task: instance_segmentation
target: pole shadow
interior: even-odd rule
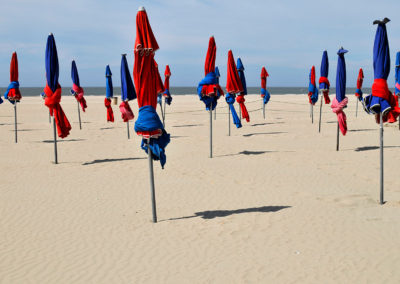
[[[64,140],[66,139],[61,139],[57,137],[57,143],[64,142],[71,142],[86,141],[86,139],[72,139]],[[54,143],[54,140],[44,140],[42,141],[39,142],[46,143]]]
[[[380,149],[380,146],[362,146],[364,147],[359,147],[355,149],[354,150],[354,151],[359,152],[365,151],[374,150]],[[400,148],[400,146],[384,146],[384,150],[386,148]]]
[[[171,218],[162,221],[167,221],[178,220],[194,218],[199,217],[209,220],[210,219],[227,217],[233,215],[247,213],[256,213],[254,212],[263,213],[267,213],[276,212],[282,210],[282,209],[291,208],[291,206],[264,206],[260,207],[257,207],[240,209],[232,210],[212,210],[208,211],[196,212],[191,216],[187,216],[175,218]]]
[[[148,159],[146,158],[117,158],[113,159],[97,159],[90,162],[86,162],[81,165],[89,165],[101,163],[115,162],[124,161],[135,160],[139,160]]]
[[[171,127],[178,127],[176,128],[181,127],[190,127],[201,126],[204,124],[189,124],[185,125],[176,125]]]
[[[288,133],[286,132],[265,132],[263,133],[255,133],[247,134],[243,134],[243,137],[249,137],[257,135],[266,135],[279,134]]]
[[[234,154],[230,154],[220,155],[214,156],[215,158],[220,157],[236,156],[239,155],[259,155],[267,153],[278,152],[276,151],[250,151],[244,150],[244,151]]]
[[[377,131],[377,129],[354,129],[352,130],[348,130],[348,132],[362,132],[373,131]]]

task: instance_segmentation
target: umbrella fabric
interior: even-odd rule
[[[71,126],[60,104],[61,98],[62,89],[58,82],[59,70],[58,58],[56,45],[55,42],[54,37],[51,33],[48,37],[47,42],[45,55],[46,83],[46,87],[44,88],[45,100],[45,104],[49,109],[50,115],[54,117],[56,123],[58,135],[60,138],[64,138],[68,136],[71,129]]]
[[[308,91],[309,103],[313,105],[318,101],[318,90],[316,86],[316,85],[315,66],[312,66],[309,77],[309,86]]]
[[[164,83],[164,90],[165,88],[163,95],[165,98],[165,104],[166,102],[169,106],[170,105],[172,101],[172,97],[169,90],[169,80],[171,75],[171,71],[170,70],[169,65],[166,65],[165,71],[164,74],[165,78]]]
[[[126,122],[133,119],[134,115],[129,105],[128,101],[135,99],[137,97],[133,83],[128,66],[126,56],[126,54],[122,54],[121,63],[121,103],[119,107],[121,112],[121,116],[124,122]]]
[[[73,84],[71,91],[71,94],[75,96],[76,100],[78,101],[81,106],[82,109],[85,113],[85,110],[87,107],[86,101],[84,97],[84,91],[80,84],[79,76],[76,64],[74,60],[72,61],[71,70],[71,76]]]
[[[399,115],[400,111],[396,97],[388,90],[387,79],[390,72],[390,54],[387,34],[386,25],[390,20],[386,18],[382,21],[374,21],[374,24],[378,25],[375,37],[373,53],[374,81],[372,87],[372,94],[366,97],[363,102],[363,106],[367,113],[375,114],[376,122],[380,123],[379,113],[382,112],[383,122],[395,123]]]
[[[234,105],[236,93],[239,93],[243,91],[243,87],[240,79],[237,70],[232,51],[230,49],[228,52],[227,75],[227,81],[226,86],[227,94],[225,97],[226,101],[228,104],[230,108],[232,114],[233,122],[236,126],[238,128],[242,127],[241,121],[240,120],[236,112]]]
[[[395,74],[395,93],[398,97],[400,94],[400,52],[397,52],[396,57]]]
[[[106,96],[104,102],[107,112],[107,121],[110,122],[114,122],[114,116],[111,104],[111,98],[113,97],[113,93],[112,74],[109,65],[107,65],[106,68],[106,74],[105,72],[106,80]]]
[[[237,61],[237,68],[238,74],[242,84],[243,90],[236,98],[237,103],[239,103],[241,109],[242,117],[246,119],[247,122],[251,121],[246,107],[244,103],[245,101],[244,96],[247,95],[247,89],[245,76],[244,71],[245,69],[242,62],[240,58],[238,58]]]
[[[329,65],[329,63],[327,51],[324,51],[323,54],[321,64],[320,71],[319,88],[323,93],[325,104],[329,104],[330,102],[329,93],[330,83],[328,79]]]
[[[156,75],[158,76],[156,77],[157,83],[157,90],[159,90],[159,93],[157,95],[157,102],[162,108],[162,95],[165,90],[164,87],[164,85],[161,78],[158,68],[158,64],[154,60],[157,70]]]
[[[361,89],[363,84],[364,74],[363,75],[363,70],[364,69],[360,68],[357,80],[357,88],[355,94],[359,101],[362,101],[363,99],[363,93]]]
[[[261,96],[263,99],[263,103],[266,104],[269,102],[270,98],[270,94],[267,89],[267,78],[269,75],[265,67],[262,67],[261,74]]]
[[[345,61],[344,54],[348,52],[348,51],[342,48],[338,52],[337,74],[336,79],[336,96],[333,100],[331,106],[333,112],[337,114],[338,124],[339,122],[339,127],[343,135],[346,135],[347,131],[347,127],[346,116],[343,110],[347,105],[348,101],[347,97],[345,97],[346,85],[346,66]]]
[[[205,61],[205,78],[200,81],[197,88],[197,92],[200,100],[203,101],[206,107],[206,111],[211,109],[214,110],[217,104],[217,100],[224,94],[219,84],[219,80],[217,76],[215,68],[216,50],[216,46],[214,37],[213,36],[209,38],[209,43]]]
[[[170,136],[164,128],[156,111],[157,101],[157,94],[162,93],[164,89],[163,85],[160,86],[158,79],[159,75],[154,58],[155,52],[159,47],[152,31],[145,9],[140,7],[136,17],[136,36],[134,52],[135,56],[133,75],[137,91],[137,96],[139,108],[138,118],[135,123],[135,132],[143,137],[141,147],[147,154],[150,147],[152,159],[156,160],[160,160],[161,166],[164,167],[166,160],[165,148],[170,141]],[[149,143],[146,143],[145,139],[150,139]]]
[[[10,83],[8,87],[4,96],[5,99],[10,100],[8,101],[14,105],[15,101],[19,102],[21,100],[21,96],[19,88],[19,83],[18,79],[19,75],[18,70],[18,63],[17,54],[18,53],[14,52],[11,59],[10,66]]]

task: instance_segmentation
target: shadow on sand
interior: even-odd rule
[[[266,132],[262,133],[258,133],[244,134],[243,137],[249,137],[257,135],[268,135],[277,134],[288,133],[286,132]]]
[[[365,146],[363,147],[359,147],[355,149],[354,150],[354,151],[359,152],[373,150],[381,149],[380,148],[379,146]],[[400,148],[400,146],[384,146],[384,150],[386,148]]]
[[[146,158],[118,158],[114,159],[102,159],[94,160],[90,162],[86,162],[81,165],[89,165],[101,163],[116,162],[122,161],[137,160],[148,159]]]
[[[286,122],[276,122],[272,123],[270,122],[267,122],[263,123],[258,123],[250,125],[251,126],[259,126],[268,125],[279,124],[283,124]]]
[[[58,136],[57,138],[57,143],[64,142],[71,142],[86,141],[86,139],[60,139]],[[54,140],[42,140],[44,141],[40,141],[43,143],[54,143]]]
[[[348,132],[362,132],[373,131],[377,131],[377,129],[354,129],[352,130],[348,130]]]
[[[250,151],[244,150],[244,151],[234,154],[230,154],[220,155],[214,156],[215,158],[220,157],[234,156],[241,155],[259,155],[267,153],[278,152],[276,151]]]
[[[282,209],[291,208],[291,206],[263,206],[261,207],[257,207],[240,209],[232,210],[213,210],[209,211],[197,212],[192,216],[188,216],[175,218],[171,218],[163,221],[176,220],[186,219],[200,217],[204,219],[213,219],[219,217],[226,217],[237,214],[250,213],[258,212],[259,213],[265,213],[276,212],[282,210]]]
[[[186,125],[176,125],[171,127],[190,127],[201,126],[204,124],[188,124]]]

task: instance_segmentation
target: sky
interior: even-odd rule
[[[398,0],[365,1],[353,0],[320,1],[315,0],[295,1],[282,0],[278,1],[193,0],[179,1],[91,0],[0,0],[2,14],[0,18],[0,86],[5,87],[9,84],[9,66],[12,52],[17,51],[18,56],[21,87],[39,87],[45,85],[44,55],[48,33],[54,34],[58,51],[60,66],[60,84],[66,87],[72,84],[70,75],[71,61],[75,58],[82,86],[105,86],[105,68],[108,63],[113,73],[114,86],[120,86],[120,70],[121,54],[126,52],[129,66],[132,72],[134,58],[133,52],[136,29],[135,25],[136,13],[139,6],[145,6],[154,33],[160,47],[155,56],[162,74],[166,64],[170,65],[172,75],[170,81],[171,86],[196,86],[204,75],[204,62],[210,36],[214,35],[217,46],[217,64],[221,74],[220,84],[225,86],[228,49],[232,50],[235,58],[240,57],[243,61],[248,86],[260,86],[260,74],[262,66],[266,67],[270,76],[268,80],[268,86],[307,87],[310,67],[315,64],[318,79],[322,52],[327,49],[330,62],[329,77],[331,85],[335,84],[336,74],[337,50],[342,46],[350,52],[346,54],[347,76],[347,87],[355,87],[359,68],[363,68],[365,77],[364,86],[370,87],[373,81],[372,52],[376,27],[371,23],[376,19],[387,17],[393,21],[387,24],[392,63],[388,83],[391,88],[394,84],[394,67],[396,51],[400,51],[400,24]]]

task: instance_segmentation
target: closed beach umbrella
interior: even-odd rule
[[[170,79],[171,73],[169,65],[166,65],[165,71],[164,74],[165,78],[164,83],[164,90],[165,88],[163,95],[165,98],[165,103],[169,105],[170,105],[172,101],[172,97],[170,93],[169,81]]]
[[[217,76],[215,64],[216,56],[216,49],[217,49],[214,37],[212,35],[209,40],[209,42],[205,62],[204,69],[205,77],[199,83],[197,89],[197,93],[201,101],[205,104],[206,108],[209,112],[210,116],[210,123],[209,127],[210,133],[210,158],[212,158],[212,111],[217,107],[217,101],[223,93],[223,92],[219,84],[219,80]]]
[[[319,87],[323,94],[325,104],[329,104],[330,102],[329,93],[330,83],[328,79],[329,65],[329,63],[327,51],[324,51],[323,54],[321,63],[320,72]],[[319,126],[319,132],[321,131],[322,111],[322,99],[321,97],[320,103],[320,107]]]
[[[108,64],[106,67],[105,78],[106,76],[106,96],[104,102],[107,112],[107,122],[114,122],[114,116],[111,104],[111,100],[113,97],[113,92],[112,73],[110,68]]]
[[[231,50],[228,51],[227,74],[227,78],[226,89],[227,93],[225,97],[227,104],[228,102],[230,112],[232,113],[233,122],[237,128],[243,127],[234,107],[235,98],[237,93],[243,92],[243,87],[240,79],[234,59],[233,54]],[[229,124],[229,136],[230,134],[230,122]],[[228,115],[229,117],[229,112]]]
[[[154,36],[144,7],[140,7],[136,17],[136,36],[134,50],[135,58],[133,74],[134,79],[137,90],[137,97],[139,108],[139,114],[135,124],[135,130],[142,138],[141,148],[148,154],[151,194],[153,214],[153,222],[157,222],[154,184],[153,165],[153,160],[159,160],[163,168],[166,162],[165,148],[170,143],[170,135],[166,132],[156,111],[157,103],[157,94],[164,92],[164,87],[158,83],[158,70],[154,59],[155,53],[159,48],[158,44]]]
[[[333,112],[336,113],[338,121],[337,134],[337,152],[339,149],[339,128],[343,135],[346,135],[347,131],[347,127],[346,116],[343,110],[347,105],[349,99],[345,96],[346,88],[346,66],[345,61],[344,54],[349,52],[341,47],[338,52],[338,58],[336,80],[336,96],[333,100],[331,106]]]
[[[387,122],[392,123],[396,121],[400,113],[400,108],[398,107],[398,103],[394,95],[389,90],[387,83],[387,79],[390,72],[390,54],[387,34],[386,25],[390,20],[386,18],[381,21],[377,20],[372,23],[378,25],[375,37],[373,52],[374,81],[372,87],[372,94],[364,98],[363,105],[367,113],[375,115],[376,122],[380,124],[380,204],[384,204],[383,165],[383,122]]]
[[[121,67],[120,71],[121,75],[121,103],[119,107],[121,112],[121,116],[123,121],[127,123],[127,133],[128,139],[130,139],[129,120],[131,120],[135,117],[128,102],[131,100],[136,99],[137,96],[135,90],[128,66],[126,56],[126,54],[122,54],[121,63]]]
[[[356,96],[358,100],[357,99],[356,110],[356,118],[358,114],[358,101],[362,101],[363,99],[363,95],[362,88],[364,77],[363,70],[364,69],[360,68],[359,73],[357,79],[357,86],[356,90],[355,95]]]
[[[11,59],[10,66],[10,83],[4,95],[4,98],[14,105],[14,114],[15,144],[18,141],[17,136],[17,103],[20,102],[21,98],[21,94],[19,88],[19,83],[18,79],[19,75],[18,68],[18,61],[17,54],[18,53],[14,52]],[[0,98],[0,104],[2,101],[0,96]]]
[[[53,118],[54,138],[55,161],[56,165],[58,163],[57,150],[56,127],[57,129],[57,133],[60,138],[64,138],[68,136],[71,130],[71,126],[60,104],[62,90],[60,85],[58,81],[59,75],[59,67],[57,50],[53,33],[48,36],[45,55],[46,84],[44,90],[44,94],[45,104],[49,109],[50,114]]]
[[[75,60],[72,60],[71,69],[71,76],[73,84],[72,86],[71,93],[76,98],[78,105],[78,109],[79,125],[81,130],[81,121],[79,104],[84,112],[87,107],[86,101],[84,97],[84,90],[81,86],[80,83],[79,76]]]
[[[261,74],[261,94],[263,110],[263,116],[265,120],[265,105],[269,102],[270,98],[270,94],[267,89],[267,77],[269,77],[269,75],[265,67],[262,67]]]
[[[244,72],[245,69],[243,64],[240,58],[238,58],[237,61],[237,68],[238,74],[242,84],[243,89],[240,93],[236,98],[236,100],[239,104],[241,109],[241,113],[242,117],[246,119],[247,122],[251,121],[246,107],[244,103],[246,101],[245,100],[244,96],[247,95],[247,91],[246,80]]]
[[[161,113],[163,126],[165,127],[165,119],[163,107],[162,100],[164,89],[164,85],[162,81],[161,75],[160,75],[157,62],[155,60],[155,64],[157,69],[156,75],[157,73],[157,79],[156,77],[157,82],[157,86],[162,86],[162,87],[157,89],[161,90],[160,93],[157,94],[157,102],[160,106]]]
[[[395,74],[395,95],[397,98],[397,104],[399,107],[400,93],[400,52],[397,52],[396,57]],[[400,118],[399,120],[399,131],[400,129]]]
[[[318,90],[316,84],[315,66],[312,66],[309,76],[309,81],[308,94],[310,106],[310,114],[313,124],[313,107],[318,100]]]

